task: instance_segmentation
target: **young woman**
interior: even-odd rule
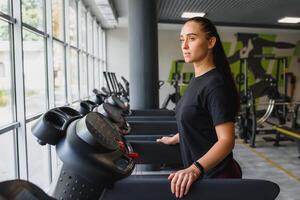
[[[185,169],[170,174],[169,179],[171,182],[171,190],[176,196],[180,198],[187,194],[193,182],[200,178],[241,178],[241,170],[237,162],[233,159],[232,150],[234,147],[234,126],[235,116],[239,108],[239,101],[237,92],[226,56],[216,28],[211,21],[205,18],[196,17],[190,19],[183,25],[180,36],[181,46],[182,52],[186,63],[193,63],[194,66],[195,76],[190,82],[183,96],[178,103],[176,107],[176,119],[179,133],[171,137],[163,137],[157,141],[166,144],[175,144],[180,143],[181,153]]]

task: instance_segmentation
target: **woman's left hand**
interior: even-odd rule
[[[171,182],[171,190],[174,195],[175,193],[176,198],[181,198],[188,193],[189,190],[191,186],[200,176],[200,172],[196,166],[192,165],[191,166],[183,170],[178,171],[174,173],[171,173],[168,178]]]

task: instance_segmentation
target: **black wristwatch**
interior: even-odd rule
[[[196,161],[192,164],[194,165],[199,169],[200,173],[200,177],[198,178],[202,178],[204,176],[205,172],[204,167],[197,161]]]

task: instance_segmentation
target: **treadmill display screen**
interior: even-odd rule
[[[89,113],[86,118],[86,123],[87,127],[90,132],[95,138],[99,144],[103,146],[105,148],[112,151],[117,149],[119,147],[118,144],[115,139],[114,134],[115,134],[114,131],[115,131],[108,121],[104,119],[104,117],[99,114],[95,113]]]

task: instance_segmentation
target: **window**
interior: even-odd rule
[[[96,21],[93,21],[93,54],[96,58],[98,56],[98,52],[97,49],[98,51],[97,46],[99,46],[95,44],[98,44],[97,32],[98,28],[97,30],[97,25]]]
[[[88,34],[87,32],[88,36],[88,52],[90,53],[94,53],[92,52],[93,50],[93,46],[92,42],[93,36],[93,22],[91,17],[90,16],[89,14],[88,16],[88,22],[87,26]]]
[[[81,54],[80,71],[80,84],[81,98],[84,98],[88,96],[88,86],[87,79],[88,81],[87,76],[88,76],[87,71],[87,55],[84,53]]]
[[[0,11],[6,14],[10,14],[11,11],[10,0],[1,0],[0,3]]]
[[[93,59],[90,55],[88,58],[88,85],[89,83],[88,88],[88,93],[90,97],[93,93],[92,91],[94,88],[94,72]]]
[[[15,161],[14,142],[14,138],[13,131],[10,131],[3,134],[0,134],[0,159],[0,182],[4,180],[13,179],[17,178],[16,177],[15,170]]]
[[[13,120],[13,114],[12,93],[12,85],[11,64],[11,50],[10,46],[11,44],[10,39],[11,35],[10,30],[10,26],[9,24],[5,22],[0,20],[0,127],[5,124],[11,123]]]
[[[99,34],[101,30],[99,26],[97,26],[97,30],[96,41],[95,45],[96,43],[95,47],[96,45],[96,52],[95,56],[100,59],[100,51],[99,53],[100,49],[100,40],[99,35],[101,34]]]
[[[103,73],[101,72],[103,72],[102,69],[101,60],[98,60],[98,67],[99,73],[98,74],[99,76],[98,77],[99,83],[98,88],[100,89],[102,85],[101,80],[102,80],[101,77]]]
[[[77,4],[75,0],[70,0],[69,3],[69,38],[70,44],[74,46],[77,46]]]
[[[99,89],[100,89],[99,86],[99,71],[98,60],[96,59],[94,59],[94,88]]]
[[[87,40],[86,23],[86,11],[84,7],[85,6],[82,6],[81,13],[81,25],[80,29],[81,33],[81,42],[80,40],[82,47],[82,48],[85,52],[87,49],[87,43],[86,38]]]
[[[36,34],[23,29],[23,32],[25,37],[23,43],[24,68],[25,92],[26,116],[27,116],[46,111],[46,74],[45,67],[46,69],[45,62],[45,43],[44,38]]]
[[[65,90],[66,85],[65,70],[65,66],[64,61],[65,63],[64,57],[65,59],[64,47],[62,43],[54,41],[53,44],[53,60],[54,80],[54,84],[55,102],[55,106],[61,106],[65,104],[66,104],[66,88]]]
[[[42,146],[37,142],[37,138],[32,134],[31,129],[32,125],[36,122],[34,121],[31,122],[26,124],[27,139],[28,157],[28,173],[29,181],[33,182],[44,190],[47,191],[49,186],[50,180],[50,174],[49,153],[48,145]]]
[[[0,182],[11,179],[27,179],[46,191],[49,189],[50,178],[54,177],[60,163],[55,151],[55,147],[41,146],[37,143],[37,138],[32,135],[31,128],[39,116],[50,108],[67,105],[76,108],[80,105],[79,98],[86,99],[93,94],[92,89],[99,88],[101,72],[104,61],[100,56],[102,52],[102,30],[94,17],[93,9],[85,7],[86,2],[81,0],[0,0],[0,131]],[[49,25],[52,32],[48,32]]]
[[[0,78],[5,78],[5,66],[3,62],[0,62]]]
[[[43,31],[44,29],[44,0],[22,0],[22,19],[23,23],[25,23],[33,27]]]
[[[63,41],[64,39],[64,16],[63,7],[64,9],[63,2],[65,1],[61,0],[52,0],[52,26],[53,36]]]
[[[99,48],[98,55],[100,59],[103,59],[102,53],[103,54],[102,52],[103,50],[102,46],[103,44],[102,40],[103,42],[102,38],[103,40],[102,36],[103,38],[102,34],[102,30],[103,29],[99,28],[98,39],[99,39],[99,43],[98,44]]]
[[[76,49],[72,48],[70,50],[70,68],[71,86],[71,93],[72,101],[77,100],[79,99],[79,95],[78,74],[78,54]]]

